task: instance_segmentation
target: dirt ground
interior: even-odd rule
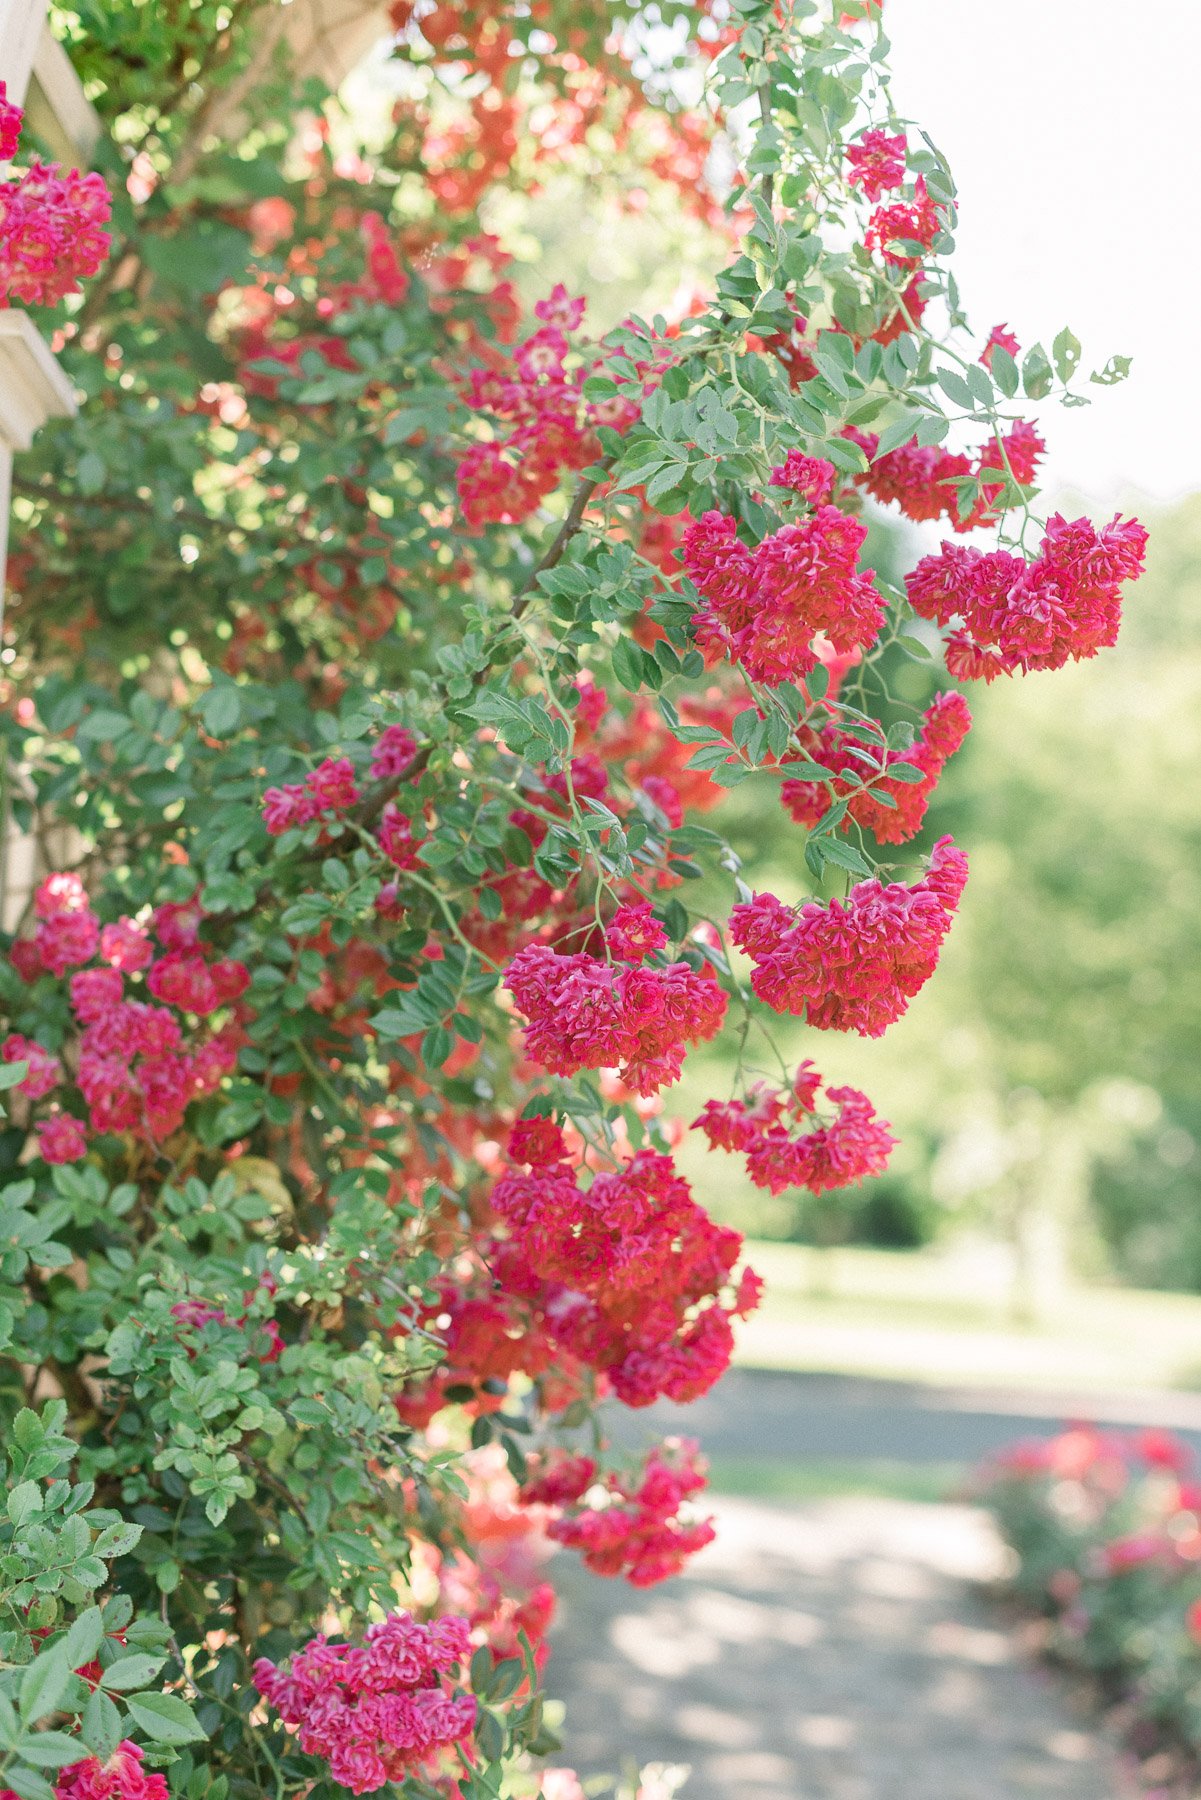
[[[591,1776],[628,1760],[691,1765],[682,1800],[1104,1800],[1126,1800],[1138,1790],[1110,1744],[1085,1719],[1072,1716],[1059,1686],[1029,1663],[975,1586],[997,1573],[1002,1552],[984,1515],[967,1507],[847,1497],[784,1507],[728,1498],[717,1502],[719,1536],[682,1577],[645,1592],[590,1576],[562,1552],[552,1567],[562,1602],[548,1672],[548,1690],[568,1703],[563,1752],[553,1760]]]

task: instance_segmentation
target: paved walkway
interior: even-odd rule
[[[719,1538],[681,1578],[645,1592],[590,1576],[563,1552],[552,1565],[562,1604],[548,1672],[549,1691],[569,1702],[563,1752],[555,1760],[591,1776],[627,1759],[692,1765],[681,1800],[1126,1800],[1134,1793],[1105,1740],[1069,1712],[1058,1687],[1025,1661],[972,1584],[996,1574],[1002,1552],[984,1515],[970,1508],[850,1497],[784,1508],[730,1498],[717,1501]]]

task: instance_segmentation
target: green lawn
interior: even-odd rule
[[[913,1464],[889,1461],[816,1459],[798,1460],[710,1457],[709,1484],[714,1493],[769,1501],[797,1502],[849,1495],[864,1495],[932,1502],[958,1499],[962,1495],[969,1472],[965,1464]]]
[[[1074,1287],[1060,1295],[1035,1324],[1014,1321],[1007,1287],[984,1253],[896,1253],[851,1249],[816,1252],[801,1246],[759,1241],[748,1243],[748,1259],[767,1281],[763,1307],[741,1328],[737,1359],[743,1366],[829,1371],[939,1383],[1015,1389],[1108,1392],[1150,1388],[1201,1392],[1201,1297],[1106,1287]]]

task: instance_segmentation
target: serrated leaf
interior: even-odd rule
[[[41,1490],[37,1483],[31,1480],[25,1480],[13,1487],[7,1498],[7,1513],[11,1522],[18,1527],[43,1510],[43,1498]]]
[[[821,848],[826,861],[831,862],[853,873],[870,877],[873,872],[871,866],[858,851],[844,839],[826,837],[821,840]]]
[[[89,1698],[81,1718],[80,1727],[82,1739],[88,1748],[103,1761],[107,1761],[120,1741],[122,1729],[121,1717],[114,1702],[97,1688]]]
[[[206,1734],[199,1725],[191,1708],[181,1699],[174,1695],[164,1694],[130,1695],[126,1702],[129,1713],[142,1731],[154,1742],[175,1745],[204,1740]]]
[[[887,426],[880,433],[874,461],[913,439],[922,421],[923,414],[907,413]]]
[[[994,345],[991,354],[990,363],[992,374],[997,386],[1006,398],[1013,398],[1017,393],[1020,381],[1019,369],[1012,355],[1002,345]]]
[[[22,1800],[55,1800],[54,1789],[46,1778],[27,1766],[9,1765],[4,1771],[4,1781]]]
[[[34,1722],[56,1711],[65,1696],[73,1672],[60,1645],[40,1655],[24,1669],[19,1692],[19,1710],[22,1720],[27,1723]]]
[[[104,1629],[101,1611],[98,1606],[91,1606],[73,1622],[62,1642],[62,1649],[71,1669],[76,1670],[95,1659],[104,1635]]]
[[[19,1754],[25,1761],[39,1768],[60,1768],[79,1760],[79,1739],[59,1731],[49,1730],[28,1735],[20,1743]]]
[[[118,1658],[102,1673],[101,1684],[107,1691],[124,1692],[146,1685],[157,1674],[165,1658],[136,1652]]]
[[[976,402],[971,390],[962,376],[954,370],[938,369],[936,376],[937,382],[942,390],[953,402],[969,411],[975,411]]]
[[[636,692],[643,687],[645,679],[643,651],[631,637],[621,637],[612,651],[613,668],[618,680],[627,691]]]
[[[686,464],[670,463],[654,474],[646,484],[645,491],[647,503],[652,506],[680,487],[689,472]]]

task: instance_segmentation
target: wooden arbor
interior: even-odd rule
[[[5,81],[8,100],[25,107],[29,129],[63,161],[86,166],[100,134],[100,124],[63,49],[46,24],[47,0],[0,0],[0,78]],[[7,541],[13,453],[28,448],[37,429],[51,416],[71,416],[75,409],[74,396],[49,347],[22,308],[12,307],[0,311],[0,620]]]

